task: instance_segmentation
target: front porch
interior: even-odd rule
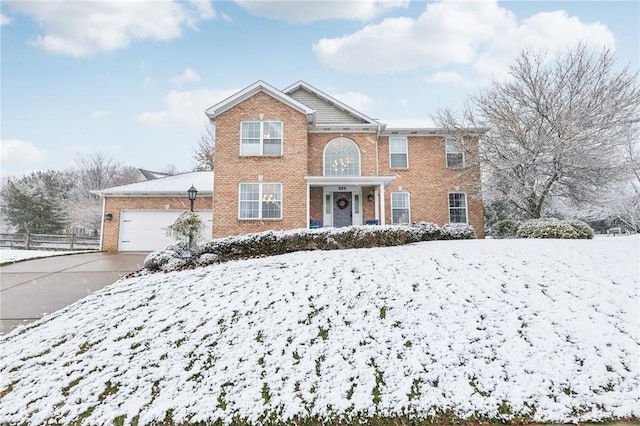
[[[385,187],[394,180],[395,176],[306,176],[307,186],[307,224],[311,227],[319,227],[323,226],[340,227],[375,223],[385,225]]]

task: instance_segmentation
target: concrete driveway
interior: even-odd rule
[[[46,314],[61,309],[86,296],[116,281],[122,276],[140,269],[148,253],[133,252],[129,253],[88,253],[37,259],[20,262],[0,267],[0,334],[4,334],[19,325],[34,321]]]

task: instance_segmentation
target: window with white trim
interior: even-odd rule
[[[324,176],[360,176],[360,152],[358,147],[352,140],[342,137],[340,137],[329,142],[325,148],[324,155]]]
[[[389,137],[389,144],[390,168],[399,168],[404,169],[408,168],[408,143],[406,137]]]
[[[239,190],[239,219],[282,219],[282,183],[240,183]]]
[[[464,151],[460,144],[456,140],[455,138],[449,137],[445,139],[446,151],[446,160],[448,168],[456,168],[464,166]]]
[[[241,123],[241,155],[246,156],[278,156],[282,155],[282,122],[278,121],[245,121]]]
[[[410,198],[408,192],[391,192],[391,202],[392,224],[410,224]]]
[[[448,194],[449,200],[449,223],[467,223],[467,209],[466,194],[462,192],[452,192]]]

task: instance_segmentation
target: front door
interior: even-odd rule
[[[344,227],[353,225],[352,212],[352,192],[333,192],[333,227]]]

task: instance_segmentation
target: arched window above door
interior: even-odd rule
[[[329,142],[326,146],[324,152],[324,176],[360,176],[360,152],[358,147],[351,139],[340,137]]]

